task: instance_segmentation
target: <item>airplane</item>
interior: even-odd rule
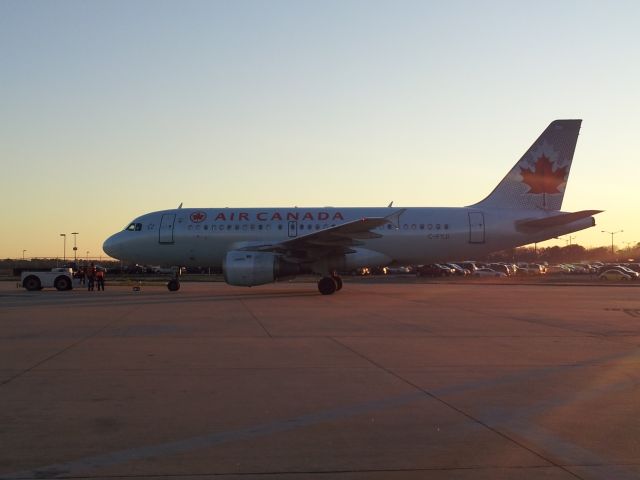
[[[481,258],[491,252],[543,241],[595,226],[594,216],[601,210],[560,211],[582,120],[554,120],[544,131],[490,194],[478,203],[464,207],[392,207],[352,208],[182,208],[147,213],[135,219],[123,230],[111,236],[104,242],[103,249],[111,257],[131,263],[172,265],[177,273],[182,267],[195,266],[221,267],[227,284],[239,286],[257,286],[300,274],[312,273],[320,276],[317,286],[320,294],[329,295],[343,288],[339,272],[367,266],[408,265],[432,263],[459,258]],[[177,274],[166,285],[171,292],[181,288]]]

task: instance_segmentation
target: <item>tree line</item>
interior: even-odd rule
[[[490,254],[488,260],[495,262],[522,262],[535,263],[546,262],[551,265],[554,264],[587,262],[594,262],[599,261],[607,263],[615,263],[636,262],[640,262],[640,242],[634,246],[623,249],[614,249],[613,253],[610,247],[599,246],[601,247],[586,248],[578,244],[569,245],[562,247],[558,246],[544,247],[538,247],[535,245],[530,245],[501,251]]]

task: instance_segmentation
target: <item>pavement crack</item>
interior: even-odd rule
[[[129,315],[137,310],[136,308],[121,315],[112,321],[105,324],[90,334],[80,338],[58,351],[39,361],[27,368],[17,373],[4,381],[0,382],[0,387],[5,386],[17,379],[25,375],[49,361],[69,351],[75,347],[90,339],[94,338],[107,329],[121,321]]]
[[[244,300],[240,298],[238,300],[239,303],[251,317],[261,328],[269,338],[273,338],[272,334],[269,331],[265,326],[253,312],[248,306]]]
[[[583,478],[578,475],[559,463],[545,456],[541,453],[525,445],[509,435],[492,426],[462,409],[445,400],[432,392],[425,389],[413,382],[403,377],[397,373],[373,360],[360,352],[332,337],[330,337],[334,342],[373,365],[377,368],[396,378],[407,385],[429,397],[486,429],[532,454],[553,466],[562,470],[573,477],[583,480]]]

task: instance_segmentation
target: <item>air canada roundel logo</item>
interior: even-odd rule
[[[206,218],[206,213],[202,211],[196,211],[192,213],[191,212],[190,218],[193,223],[200,223],[207,219]]]

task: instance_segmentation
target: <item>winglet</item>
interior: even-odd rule
[[[387,216],[384,217],[385,220],[395,226],[396,230],[400,228],[400,217],[406,210],[406,208],[402,208],[398,210]]]

